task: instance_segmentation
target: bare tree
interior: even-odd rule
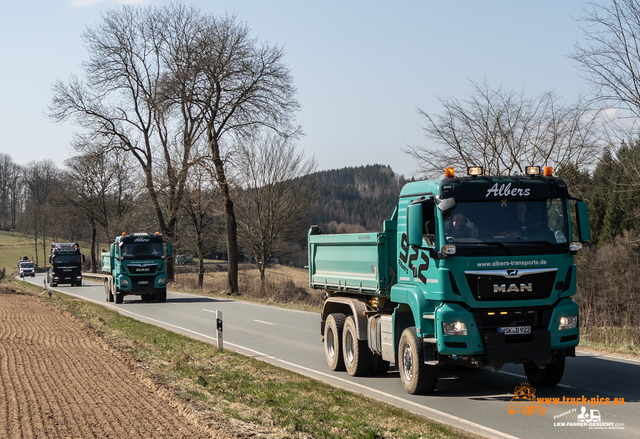
[[[189,75],[179,70],[186,65],[188,69],[193,65],[183,51],[189,41],[199,35],[199,10],[178,5],[173,5],[163,8],[148,8],[126,7],[107,11],[98,25],[85,31],[82,36],[91,59],[83,64],[85,83],[73,76],[67,84],[57,80],[54,86],[54,95],[49,110],[50,118],[60,122],[71,119],[85,131],[84,138],[98,138],[106,151],[113,150],[127,151],[131,160],[137,161],[144,175],[147,192],[154,207],[160,230],[169,241],[173,241],[176,233],[177,218],[189,169],[196,159],[194,145],[201,131],[201,119],[195,113],[188,86],[182,87]],[[169,279],[173,279],[173,260],[167,258],[167,272]],[[160,169],[163,175],[161,185],[156,180]],[[82,146],[93,142],[82,141],[75,144]]]
[[[411,147],[403,150],[415,159],[419,171],[429,176],[440,175],[448,165],[463,169],[469,166],[483,166],[487,173],[498,175],[524,171],[524,167],[530,165],[549,165],[559,169],[573,165],[590,165],[594,163],[601,149],[598,142],[600,137],[597,113],[591,109],[587,102],[581,99],[575,105],[564,105],[552,91],[533,97],[526,96],[523,91],[506,91],[501,88],[496,90],[491,89],[486,82],[481,84],[472,82],[474,92],[464,102],[454,98],[438,98],[443,110],[441,114],[430,114],[419,109],[419,114],[426,118],[425,134],[434,144],[429,146]]]
[[[123,153],[118,151],[107,155],[102,148],[97,146],[84,145],[82,149],[86,151],[84,154],[72,157],[64,162],[67,168],[61,192],[57,195],[58,203],[84,216],[91,228],[91,254],[92,272],[97,272],[98,251],[97,236],[98,226],[102,226],[108,238],[113,238],[121,228],[123,221],[131,211],[139,192],[135,179],[135,172],[122,157]]]
[[[583,9],[585,15],[579,20],[584,24],[582,28],[586,42],[581,45],[576,42],[572,54],[584,76],[594,87],[599,98],[612,106],[619,105],[631,111],[636,117],[640,117],[640,2],[636,0],[611,0],[604,5],[590,1],[585,2]]]
[[[317,186],[316,179],[310,175],[315,169],[316,165],[314,159],[306,160],[301,152],[297,152],[294,144],[289,138],[268,134],[254,139],[248,140],[239,145],[237,159],[238,182],[241,187],[238,193],[239,226],[241,243],[252,251],[260,271],[261,283],[264,288],[266,266],[272,258],[278,258],[296,250],[295,240],[306,232],[310,209],[315,199],[314,194]]]
[[[56,186],[59,180],[59,170],[52,160],[49,159],[41,161],[33,161],[26,165],[23,175],[23,181],[27,189],[28,200],[25,206],[27,215],[28,227],[33,232],[35,253],[35,262],[39,267],[38,252],[38,239],[41,238],[41,245],[43,253],[43,262],[44,268],[46,268],[47,252],[46,238],[50,231],[52,220],[49,212],[50,208],[51,196],[56,190]]]
[[[7,230],[16,228],[16,222],[18,213],[20,192],[19,184],[22,171],[20,166],[13,162],[12,158],[8,154],[0,153],[0,228]]]
[[[225,211],[229,266],[228,281],[231,294],[238,292],[238,257],[237,224],[228,173],[228,164],[233,155],[232,150],[226,147],[235,141],[251,135],[254,130],[266,128],[292,136],[298,134],[300,129],[292,124],[295,112],[300,108],[295,96],[296,91],[289,68],[283,62],[284,52],[280,47],[260,44],[250,36],[248,27],[243,23],[238,23],[233,16],[222,17],[207,16],[206,26],[203,30],[197,65],[199,82],[197,101],[204,115],[206,139],[214,166],[216,180],[220,189]]]
[[[193,233],[191,236],[189,228],[184,228],[184,233],[189,234],[194,245],[199,262],[198,279],[198,284],[199,288],[203,288],[204,280],[204,261],[206,249],[206,243],[211,241],[211,236],[218,236],[219,234],[211,230],[217,219],[224,215],[219,194],[214,186],[214,179],[212,167],[203,163],[194,167],[187,185],[185,197],[183,199],[183,207],[191,221]]]

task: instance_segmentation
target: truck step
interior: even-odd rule
[[[433,337],[426,337],[422,340],[426,343],[433,343],[433,344],[437,343],[437,338]]]

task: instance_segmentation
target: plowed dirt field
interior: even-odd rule
[[[152,380],[142,378],[131,370],[131,365],[108,346],[90,329],[63,312],[30,295],[0,294],[0,438],[182,438],[237,437],[238,433],[221,426],[200,422],[181,403],[153,384]]]

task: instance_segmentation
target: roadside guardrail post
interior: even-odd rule
[[[218,349],[222,351],[223,349],[223,328],[222,315],[222,311],[218,310],[216,310],[216,344]]]

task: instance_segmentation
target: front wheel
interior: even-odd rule
[[[528,380],[532,387],[549,387],[556,386],[561,380],[564,372],[565,364],[565,357],[559,353],[553,362],[547,365],[543,369],[539,367],[534,363],[524,363],[524,370]]]
[[[358,340],[357,335],[357,327],[353,316],[348,316],[345,322],[342,338],[342,348],[345,367],[350,376],[366,376],[370,374],[371,369],[372,353],[369,348],[366,340]]]
[[[115,297],[115,303],[118,304],[122,304],[123,302],[124,297],[124,293],[120,292],[116,286]]]
[[[159,291],[156,293],[157,301],[161,303],[167,302],[166,301],[167,294],[166,289],[157,290]]]
[[[403,386],[408,393],[413,394],[426,394],[434,391],[437,383],[438,375],[438,366],[434,365],[428,365],[424,363],[424,352],[422,344],[418,338],[416,332],[415,327],[409,327],[403,331],[400,340],[398,352],[398,363],[400,376]]]

